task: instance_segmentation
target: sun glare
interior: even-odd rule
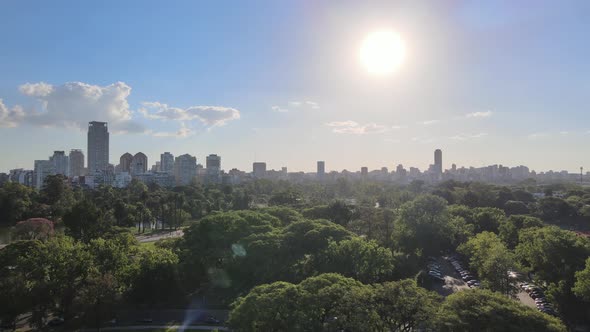
[[[369,73],[380,75],[385,75],[394,72],[404,61],[406,51],[404,42],[396,32],[389,30],[371,32],[364,40],[360,49],[360,60]]]

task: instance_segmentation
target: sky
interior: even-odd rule
[[[459,0],[425,1],[273,1],[50,1],[6,0],[0,4],[0,173],[15,168],[32,169],[34,159],[47,159],[55,150],[86,149],[86,130],[88,121],[108,121],[110,133],[110,162],[116,164],[123,153],[145,152],[151,166],[162,152],[195,155],[203,165],[207,154],[216,153],[222,157],[222,168],[251,170],[253,161],[266,161],[270,170],[287,166],[290,171],[314,171],[318,159],[326,161],[326,170],[394,168],[399,164],[426,169],[433,161],[433,150],[443,149],[443,166],[526,165],[537,171],[590,169],[590,42],[590,1],[463,1]],[[404,42],[406,52],[403,63],[387,76],[371,74],[358,58],[363,40],[374,31],[395,31]]]

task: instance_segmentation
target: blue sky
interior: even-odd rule
[[[19,167],[32,168],[34,159],[45,159],[55,150],[86,149],[86,121],[108,121],[111,129],[111,162],[116,164],[121,153],[143,151],[152,165],[163,151],[194,154],[201,163],[210,152],[222,155],[222,168],[250,169],[255,158],[276,169],[286,165],[291,170],[314,170],[316,160],[325,160],[327,170],[392,167],[400,163],[425,168],[432,162],[433,149],[442,148],[445,165],[525,164],[538,171],[550,169],[576,171],[582,165],[590,170],[590,113],[588,109],[590,90],[590,19],[590,4],[586,1],[362,1],[267,1],[5,1],[0,4],[0,147],[0,172]],[[360,45],[369,32],[393,28],[406,43],[407,53],[404,63],[392,75],[376,76],[367,72],[358,59]]]

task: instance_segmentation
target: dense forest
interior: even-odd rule
[[[17,318],[28,313],[31,326],[42,329],[50,317],[59,316],[87,327],[99,327],[128,307],[149,310],[187,307],[195,298],[212,307],[229,309],[229,317],[224,324],[236,331],[564,331],[590,325],[590,239],[582,232],[590,229],[590,188],[559,184],[542,186],[530,180],[510,187],[476,183],[444,182],[433,186],[417,181],[407,185],[344,180],[302,183],[262,180],[231,186],[193,184],[168,190],[134,181],[126,188],[101,187],[93,191],[73,187],[62,176],[50,176],[40,191],[10,182],[0,187],[0,226],[10,231],[12,241],[0,251],[0,319],[4,326],[14,326]],[[442,296],[432,290],[433,281],[426,272],[428,259],[456,253],[479,277],[482,287]],[[523,305],[516,299],[517,281],[507,276],[507,271],[520,271],[541,288],[558,313],[552,316]],[[137,235],[159,230],[182,230],[184,235],[145,245],[138,242]]]

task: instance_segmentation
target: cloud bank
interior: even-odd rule
[[[350,134],[361,135],[375,133],[381,133],[385,132],[389,129],[385,126],[374,123],[360,124],[354,121],[349,120],[347,121],[336,121],[327,123],[326,126],[331,127],[333,133],[344,134]]]
[[[43,82],[27,83],[19,86],[20,93],[37,101],[39,106],[25,112],[22,107],[17,105],[10,109],[0,100],[0,127],[16,127],[23,124],[45,127],[72,128],[84,130],[90,121],[103,121],[109,123],[109,128],[115,133],[142,133],[160,137],[174,136],[179,137],[186,137],[192,132],[191,125],[199,125],[208,129],[225,125],[229,121],[240,119],[240,113],[237,109],[223,106],[192,106],[185,109],[172,107],[159,102],[142,102],[143,107],[137,112],[132,111],[129,105],[128,98],[131,93],[131,87],[123,82],[118,82],[105,86],[93,85],[81,82],[70,82],[56,86]],[[180,127],[178,131],[167,133],[146,128],[145,119],[152,120],[177,121]]]

